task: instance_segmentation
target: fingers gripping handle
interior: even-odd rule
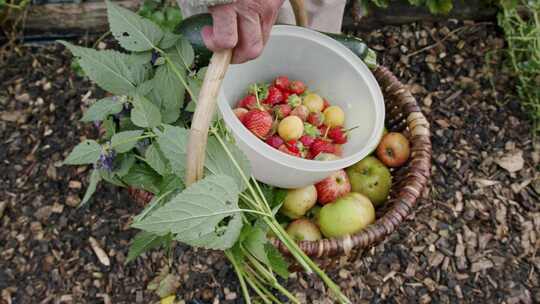
[[[201,88],[198,98],[196,110],[194,114],[190,131],[187,150],[185,181],[186,187],[203,178],[208,133],[211,121],[216,109],[218,95],[225,75],[231,62],[233,51],[230,49],[214,53],[212,57]],[[306,27],[308,23],[307,15],[304,6],[304,0],[291,0],[297,23],[300,26]]]

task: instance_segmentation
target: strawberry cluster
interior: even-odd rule
[[[328,100],[308,90],[303,81],[291,80],[286,76],[279,76],[270,84],[253,84],[249,86],[247,95],[237,102],[237,106],[233,111],[246,128],[259,138],[274,148],[290,155],[307,159],[322,160],[332,160],[338,158],[342,155],[342,145],[348,141],[348,130],[344,130],[345,114],[340,107],[331,105]]]

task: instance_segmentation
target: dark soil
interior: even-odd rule
[[[438,24],[423,23],[383,29],[361,34],[380,55],[380,62],[391,69],[414,93],[431,123],[434,152],[432,186],[412,216],[386,241],[373,248],[354,263],[328,271],[355,303],[540,303],[540,176],[539,171],[540,145],[533,140],[529,123],[513,95],[514,83],[501,65],[501,50],[505,42],[492,23],[467,23],[450,21]],[[159,298],[145,287],[168,263],[165,251],[154,251],[125,266],[130,238],[137,232],[129,228],[131,217],[140,211],[140,207],[130,201],[123,191],[102,185],[89,207],[76,208],[84,192],[88,167],[61,167],[61,161],[82,138],[96,138],[98,133],[93,126],[78,123],[82,111],[91,99],[100,97],[102,93],[92,84],[74,74],[70,67],[70,57],[62,46],[26,47],[21,55],[12,55],[0,72],[0,275],[0,303],[151,303]],[[243,303],[234,273],[222,255],[179,245],[175,248],[173,270],[180,284],[176,294],[180,303]],[[305,303],[333,303],[321,281],[298,272],[289,279],[288,286]],[[92,237],[108,257],[110,266],[99,260],[90,242]]]

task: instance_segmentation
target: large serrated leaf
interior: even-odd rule
[[[228,230],[232,229],[236,231],[242,222],[234,219],[234,215],[243,212],[238,207],[238,196],[239,192],[235,182],[231,177],[223,175],[212,175],[194,184],[183,191],[162,207],[143,220],[132,225],[137,228],[160,235],[172,232],[177,240],[190,244],[195,244],[202,246],[213,246],[210,248],[226,248],[235,241],[226,240],[215,238],[218,234],[222,236],[227,234]],[[219,225],[227,218],[230,219],[229,224],[234,223],[233,227],[227,225],[225,229]]]
[[[134,237],[130,246],[126,263],[128,263],[134,260],[143,253],[144,253],[154,248],[156,248],[160,246],[170,239],[166,236],[160,236],[144,231],[140,232]]]
[[[65,164],[72,165],[93,164],[99,159],[101,152],[101,147],[96,141],[92,140],[85,140],[77,145],[73,150],[68,156],[63,163]]]
[[[98,184],[101,180],[102,179],[99,170],[95,169],[91,173],[90,177],[89,184],[84,195],[83,199],[80,204],[79,207],[81,207],[85,205],[90,199],[95,192]]]
[[[120,44],[124,49],[137,52],[150,50],[156,47],[162,38],[163,37],[163,33],[157,25],[150,21],[127,9],[121,7],[107,0],[108,21],[109,21],[111,31]]]
[[[91,105],[89,109],[86,111],[81,119],[82,122],[87,122],[100,121],[105,120],[107,116],[121,112],[124,104],[115,98],[111,97],[107,97],[98,101]]]
[[[154,78],[153,79],[153,96],[160,101],[160,108],[164,123],[172,123],[176,121],[180,115],[180,111],[183,105],[185,96],[185,89],[181,81],[173,71],[169,65],[162,65],[157,70]],[[186,69],[178,69],[179,73],[181,73],[184,78],[186,77]]]
[[[223,147],[214,136],[208,138],[208,143],[206,151],[206,155],[205,166],[207,170],[214,174],[224,174],[233,177],[242,193],[247,187],[242,176],[227,154]],[[246,155],[235,145],[229,142],[225,142],[225,144],[230,152],[231,152],[233,157],[240,166],[245,177],[249,178],[251,175],[251,167]]]
[[[134,107],[131,113],[131,119],[133,123],[137,126],[146,128],[150,128],[160,125],[162,119],[160,111],[157,107],[146,98],[142,96],[138,95],[134,97],[133,103]]]
[[[143,132],[142,130],[135,130],[131,131],[125,131],[117,133],[112,137],[111,142],[113,148],[116,152],[120,153],[124,153],[130,151],[136,144],[138,140],[138,136],[139,138]]]
[[[138,70],[144,67],[141,65],[129,64],[133,59],[128,55],[112,50],[107,50],[99,51],[88,48],[79,47],[64,41],[59,41],[64,45],[73,53],[73,55],[79,58],[79,63],[88,77],[103,89],[116,95],[127,95],[134,91],[138,80]]]
[[[178,176],[182,178],[184,177],[186,165],[185,164],[187,154],[188,132],[186,129],[169,125],[165,125],[163,133],[159,135],[158,140],[158,144],[164,155],[168,159],[171,166],[173,172]]]
[[[221,250],[225,250],[231,248],[236,242],[241,232],[243,226],[242,221],[242,216],[239,214],[235,214],[229,221],[226,226],[220,227],[218,232],[215,231],[201,237],[201,238],[188,241],[183,241],[193,247],[200,247],[208,249]],[[181,238],[177,240],[182,241]]]

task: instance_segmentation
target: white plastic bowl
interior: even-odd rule
[[[282,188],[297,188],[313,184],[325,178],[334,171],[348,167],[362,159],[375,149],[383,133],[385,112],[383,97],[378,83],[366,65],[353,53],[338,42],[318,32],[303,28],[284,25],[278,25],[273,28],[270,39],[263,53],[258,59],[244,64],[231,66],[226,75],[218,99],[218,104],[222,117],[234,136],[238,145],[250,160],[253,174],[259,181]],[[255,82],[269,82],[279,75],[285,75],[291,78],[304,81],[309,89],[328,99],[331,104],[340,106],[346,113],[346,128],[360,126],[351,132],[348,143],[343,146],[343,158],[333,161],[314,161],[291,156],[271,147],[247,130],[237,118],[232,111],[238,100],[245,96],[248,85]]]

